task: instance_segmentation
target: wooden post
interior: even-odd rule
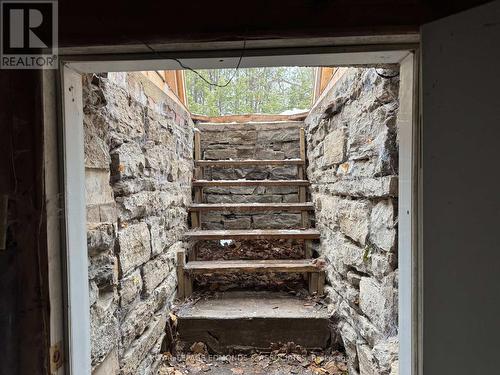
[[[325,278],[325,271],[320,271],[318,277],[318,285],[317,289],[318,295],[322,295],[324,294]]]
[[[188,252],[188,261],[195,261],[197,258],[198,253],[199,249],[199,242],[195,242],[192,247],[191,249],[192,250]]]
[[[178,292],[177,294],[179,299],[188,298],[192,293],[192,280],[189,274],[185,270],[185,265],[186,255],[185,250],[179,250],[177,253],[177,268],[178,288]]]
[[[185,289],[184,285],[185,273],[184,269],[185,263],[185,251],[183,250],[179,250],[176,255],[177,259],[177,284],[178,282],[177,291],[177,296],[180,300],[185,298]]]
[[[194,134],[194,159],[195,163],[199,160],[201,160],[201,132],[197,129],[195,129]],[[201,211],[191,211],[191,223],[193,228],[197,228],[201,227]],[[195,203],[201,203],[203,198],[202,186],[195,186],[194,189],[194,199]],[[194,179],[198,180],[203,178],[203,167],[195,165],[194,172]]]
[[[309,293],[311,294],[318,293],[319,277],[319,273],[317,272],[313,272],[309,273]]]
[[[300,144],[300,158],[302,161],[304,163],[298,166],[298,179],[305,179],[305,169],[306,155],[305,136],[305,132],[304,128],[300,128],[299,138]],[[308,228],[310,224],[309,218],[309,214],[307,210],[301,210],[301,226],[304,228]],[[301,203],[306,202],[307,198],[307,191],[305,186],[301,186],[299,189],[299,202]]]
[[[193,282],[190,274],[188,273],[184,273],[184,278],[185,298],[189,298],[192,295],[193,291]]]
[[[313,254],[312,247],[312,241],[310,240],[304,240],[305,255],[305,259],[312,259]]]

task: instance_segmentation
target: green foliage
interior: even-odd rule
[[[200,70],[199,73],[210,82],[224,84],[235,74],[234,78],[230,84],[223,88],[209,85],[194,73],[186,70],[186,89],[189,109],[192,113],[213,116],[236,114],[257,113],[277,114],[294,108],[303,109],[309,109],[312,103],[313,85],[313,68],[291,67],[278,67],[276,68],[260,68],[240,69],[235,73],[234,69],[224,69]]]

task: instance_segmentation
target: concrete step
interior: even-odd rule
[[[283,293],[277,292],[250,292],[224,292],[205,299],[201,299],[194,303],[187,303],[181,306],[177,313],[179,339],[189,347],[196,342],[203,342],[208,346],[210,353],[226,354],[235,351],[249,351],[253,349],[269,351],[272,343],[283,343],[292,342],[308,349],[325,349],[330,343],[329,315],[326,308],[320,305],[315,306],[306,300]]]
[[[320,232],[314,229],[252,229],[250,230],[193,230],[186,232],[185,236],[187,239],[202,240],[212,240],[235,239],[247,240],[256,239],[303,239],[312,240],[320,238]]]
[[[185,266],[185,271],[192,274],[221,273],[241,273],[272,272],[295,273],[317,272],[322,271],[315,264],[313,260],[309,259],[289,260],[229,260],[207,261],[190,261]]]
[[[308,186],[310,181],[304,180],[246,180],[242,179],[240,180],[192,180],[192,187],[213,187],[236,186]]]
[[[295,212],[306,211],[310,211],[314,210],[314,205],[310,202],[303,203],[219,203],[215,204],[193,203],[188,209],[193,212],[216,211],[246,212],[265,211],[291,211]]]
[[[301,159],[295,159],[273,160],[267,159],[265,160],[248,159],[244,160],[195,160],[195,166],[206,167],[233,167],[256,166],[263,166],[272,165],[276,166],[303,165],[305,164],[305,161]]]

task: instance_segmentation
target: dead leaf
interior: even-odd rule
[[[314,359],[314,361],[316,365],[320,365],[324,360],[324,358],[320,356],[316,356]]]
[[[208,351],[206,346],[205,343],[201,342],[195,342],[190,348],[191,352],[192,352],[195,354],[208,354]]]

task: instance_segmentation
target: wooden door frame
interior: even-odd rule
[[[65,364],[56,374],[87,375],[91,373],[90,354],[90,322],[88,282],[83,150],[83,114],[81,73],[178,69],[179,65],[173,58],[181,58],[185,64],[195,69],[206,68],[228,68],[236,66],[242,52],[237,49],[238,42],[233,42],[235,49],[211,50],[203,43],[192,45],[190,51],[172,50],[139,54],[113,53],[114,48],[110,47],[94,55],[74,55],[60,56],[60,68],[57,74],[45,73],[43,90],[45,109],[52,116],[45,116],[45,134],[58,144],[57,150],[47,150],[45,163],[47,176],[60,176],[60,192],[64,198],[61,226],[55,225],[60,216],[49,216],[47,225],[55,239],[60,235],[61,241],[51,248],[53,261],[48,273],[58,276],[51,278],[50,292],[51,304],[61,307],[52,310],[50,323],[55,333],[51,337],[51,345],[64,342]],[[399,311],[400,375],[421,375],[422,307],[421,249],[420,211],[421,203],[420,129],[419,118],[419,61],[418,36],[408,34],[407,38],[384,36],[378,41],[372,37],[359,37],[354,44],[344,45],[330,41],[328,45],[318,45],[315,39],[302,40],[280,47],[280,41],[273,41],[268,48],[246,50],[241,67],[294,65],[313,66],[400,64],[401,74],[400,96],[403,100],[398,117],[400,147],[399,206]],[[54,112],[59,114],[57,121]]]

